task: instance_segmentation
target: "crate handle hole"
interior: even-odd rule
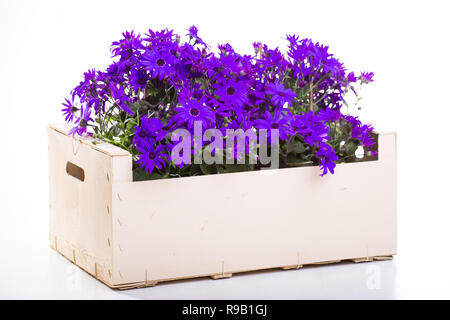
[[[68,161],[66,165],[66,173],[71,176],[83,182],[84,182],[85,178],[85,174],[83,169],[69,161]]]

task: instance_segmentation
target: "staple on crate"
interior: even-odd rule
[[[288,270],[297,269],[297,270],[303,267],[302,260],[302,253],[298,252],[297,253],[297,263],[296,265],[292,265],[282,266],[281,269],[284,270]]]
[[[81,141],[77,139],[73,138],[72,141],[72,149],[73,155],[75,155],[76,156],[79,151],[80,145],[81,145]],[[75,141],[79,143],[78,144],[75,150],[74,145]]]
[[[155,286],[158,282],[159,281],[151,280],[149,282],[148,277],[148,272],[146,268],[145,273],[145,280],[144,287],[151,287]]]
[[[301,260],[301,253],[299,252],[297,252],[297,269],[300,269],[302,267]]]
[[[223,279],[230,278],[232,277],[232,273],[225,273],[224,268],[224,261],[222,261],[221,264],[221,273],[209,276],[215,280],[219,279]]]

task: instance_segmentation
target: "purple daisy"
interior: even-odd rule
[[[220,118],[228,117],[231,116],[231,111],[232,111],[230,106],[226,105],[221,102],[218,101],[214,98],[209,98],[206,103],[211,109],[211,110],[215,112],[216,116],[218,116]]]
[[[132,110],[128,107],[127,103],[129,103],[129,98],[125,93],[123,87],[114,83],[110,83],[109,87],[111,92],[111,95],[114,100],[114,101],[120,108],[128,113],[133,115],[134,114]]]
[[[170,159],[173,164],[178,167],[181,168],[191,164],[191,156],[195,154],[195,151],[191,143],[191,147],[188,150],[188,154],[191,154],[190,155],[187,159],[183,159],[186,157],[183,157],[184,153],[183,148],[179,149],[179,150],[178,154],[175,150],[174,154],[172,154],[173,151],[176,146],[177,143],[167,143],[166,146],[167,150],[170,155]]]
[[[272,115],[267,109],[264,114],[264,119],[257,119],[255,122],[255,127],[259,129],[264,129],[268,130],[268,138],[270,135],[270,129],[279,130],[279,138],[282,140],[287,140],[289,136],[288,134],[289,130],[288,124],[291,120],[291,116],[288,114],[283,114],[280,109],[277,109],[272,117]]]
[[[361,72],[361,74],[359,78],[361,81],[361,83],[367,84],[374,81],[373,79],[374,73],[372,72]]]
[[[328,173],[334,174],[334,168],[336,167],[336,163],[335,162],[339,159],[335,152],[335,150],[330,146],[326,143],[322,143],[319,149],[315,155],[319,158],[319,163],[320,167],[323,171],[321,175],[322,176]]]
[[[141,69],[132,69],[129,78],[129,83],[131,88],[135,91],[144,90],[150,78],[148,74],[145,70]]]
[[[173,109],[178,112],[175,116],[174,120],[177,124],[182,125],[187,124],[188,129],[193,129],[195,121],[202,121],[202,128],[207,128],[212,125],[215,121],[215,115],[213,111],[209,107],[205,105],[203,99],[199,100],[189,99],[191,100],[184,100],[180,101],[181,106]]]
[[[358,81],[357,80],[356,75],[355,77],[354,72],[350,72],[347,76],[347,80],[349,83],[354,82]]]
[[[172,125],[164,126],[162,122],[159,118],[155,118],[141,117],[141,125],[135,127],[136,132],[134,137],[138,140],[143,139],[161,141],[166,137],[169,132],[176,128]]]
[[[190,37],[190,39],[194,39],[195,41],[194,45],[196,44],[200,44],[204,46],[205,47],[207,47],[207,45],[198,35],[198,31],[197,27],[193,25],[188,29],[189,33],[186,35]]]
[[[150,72],[152,77],[162,80],[167,77],[168,77],[175,71],[173,66],[175,62],[175,58],[170,53],[163,50],[148,50],[144,53],[142,63],[146,69]]]
[[[290,123],[289,133],[292,135],[298,134],[303,137],[306,143],[312,146],[318,146],[323,143],[329,140],[329,127],[325,125],[321,118],[310,111],[310,112],[303,114],[294,116],[294,117]]]
[[[215,94],[219,96],[222,101],[226,104],[231,105],[238,108],[242,108],[248,100],[246,87],[244,83],[240,81],[229,80],[224,83],[218,86]]]
[[[339,120],[342,116],[342,114],[339,109],[337,109],[325,108],[318,113],[317,116],[321,118],[323,122],[335,122]]]
[[[66,97],[65,101],[67,102],[61,104],[65,107],[64,108],[60,110],[62,111],[64,116],[65,116],[65,121],[71,123],[73,120],[76,112],[80,110],[75,104],[74,102],[74,98],[73,96],[70,102]]]
[[[290,89],[286,89],[282,83],[278,82],[274,83],[269,83],[266,88],[266,90],[265,90],[267,94],[272,95],[271,100],[272,104],[279,107],[283,106],[286,102],[290,105],[292,104],[292,100],[296,97],[296,95],[294,91]]]
[[[153,144],[155,141],[153,138],[153,133],[150,128],[149,121],[150,119],[147,117],[142,117],[141,120],[140,126],[136,126],[135,129],[135,133],[133,139],[134,144],[137,145],[143,144],[149,142]]]
[[[93,120],[90,116],[91,114],[91,110],[87,108],[83,107],[81,107],[80,118],[79,118],[75,121],[76,125],[75,127],[70,130],[69,131],[69,135],[73,135],[77,134],[81,136],[82,135],[86,133],[87,133],[87,128],[90,122],[94,121]]]
[[[140,167],[144,169],[148,174],[151,174],[155,166],[161,170],[166,164],[165,159],[167,159],[168,155],[164,153],[164,146],[160,145],[155,148],[152,143],[144,143],[136,145],[137,150],[142,154],[138,154],[138,160],[135,162],[140,165]]]
[[[122,33],[123,39],[113,42],[111,46],[111,51],[114,56],[119,56],[123,59],[129,58],[133,53],[134,51],[145,48],[142,43],[142,41],[139,34],[135,35],[133,31],[129,32],[127,31]]]
[[[372,146],[376,143],[375,142],[371,136],[371,132],[375,129],[370,125],[362,125],[361,121],[357,118],[359,117],[354,117],[350,115],[345,115],[347,116],[343,116],[343,117],[347,122],[351,124],[352,128],[352,138],[354,138],[360,140],[363,145],[363,146],[368,147]]]

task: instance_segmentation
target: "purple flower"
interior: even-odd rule
[[[174,35],[173,30],[164,29],[156,32],[150,29],[149,28],[149,33],[145,35],[148,37],[143,40],[150,42],[151,42],[152,46],[156,46],[172,42],[173,40]]]
[[[218,101],[214,98],[211,98],[207,100],[207,104],[210,108],[219,118],[230,117],[231,115],[231,110],[232,110],[230,106],[226,105],[223,103]]]
[[[334,174],[334,168],[336,167],[336,163],[335,162],[339,159],[334,149],[326,143],[322,143],[319,149],[315,155],[319,158],[319,162],[320,167],[323,171],[321,175],[322,176],[328,173],[328,171],[332,174]]]
[[[124,80],[124,76],[126,72],[126,66],[123,64],[119,62],[113,62],[106,70],[106,72],[105,72],[100,75],[111,81],[116,82],[118,83],[123,81]]]
[[[75,113],[80,110],[79,109],[79,108],[75,106],[74,99],[74,97],[73,96],[70,102],[66,97],[65,101],[67,102],[61,104],[66,108],[61,109],[62,112],[65,117],[65,121],[70,123],[71,122],[73,121]]]
[[[295,92],[290,89],[286,89],[282,83],[278,82],[274,83],[269,83],[266,88],[266,93],[270,95],[272,95],[271,101],[273,105],[281,107],[287,102],[290,106],[292,103],[292,101],[296,96]]]
[[[329,134],[328,136],[329,128],[323,122],[320,116],[315,115],[312,111],[304,114],[294,116],[293,120],[291,121],[289,131],[288,129],[289,134],[293,135],[298,134],[303,137],[306,143],[312,146],[318,146],[323,143],[329,140]]]
[[[181,106],[174,109],[178,113],[174,116],[174,120],[177,124],[182,125],[186,124],[188,129],[194,129],[194,121],[202,121],[202,128],[207,128],[214,124],[215,118],[214,112],[210,110],[210,108],[205,105],[203,99],[199,100],[191,99],[189,100],[184,100],[180,101]]]
[[[323,122],[335,122],[339,120],[342,116],[342,115],[339,109],[337,109],[325,108],[318,113],[317,116],[320,117]]]
[[[132,115],[135,113],[128,107],[127,103],[129,103],[129,98],[124,92],[123,86],[112,83],[111,82],[109,87],[111,92],[111,95],[115,103],[123,110]]]
[[[166,164],[165,160],[168,158],[168,154],[163,153],[164,149],[164,145],[160,145],[154,148],[153,144],[149,143],[144,143],[136,145],[137,150],[142,154],[138,154],[138,160],[135,162],[149,174],[151,174],[155,166],[161,170]]]
[[[245,84],[240,81],[229,80],[217,87],[215,94],[219,96],[222,101],[226,104],[233,106],[237,108],[242,108],[246,102],[247,103],[248,99],[246,95],[247,91],[245,87]]]
[[[150,72],[153,78],[158,78],[161,80],[170,76],[174,71],[174,66],[175,58],[168,52],[161,50],[148,50],[144,53],[142,63],[146,69]]]
[[[170,142],[166,144],[166,148],[168,152],[170,155],[170,159],[174,165],[180,168],[182,168],[186,166],[191,164],[191,156],[195,154],[195,150],[192,145],[192,142],[187,152],[191,155],[185,163],[184,160],[185,160],[183,156],[184,153],[183,148],[179,149],[178,155],[175,151],[172,157],[172,153],[177,143],[170,143]]]
[[[255,127],[259,129],[264,129],[268,130],[268,136],[270,136],[270,130],[272,129],[279,130],[279,138],[282,140],[288,140],[288,129],[289,129],[288,125],[291,120],[290,115],[283,114],[281,109],[275,110],[273,117],[270,112],[266,110],[264,114],[264,119],[257,119],[255,122]]]
[[[356,82],[357,80],[357,79],[354,74],[354,72],[350,72],[347,76],[347,81],[350,82]]]
[[[360,140],[360,142],[364,145],[362,146],[368,147],[373,146],[375,143],[373,139],[370,134],[375,129],[370,125],[362,125],[361,121],[356,117],[351,116],[349,115],[345,115],[347,116],[343,116],[343,117],[347,122],[351,124],[352,136],[352,138]]]
[[[361,83],[363,83],[367,84],[371,82],[373,82],[373,78],[374,74],[373,72],[361,72],[361,74],[359,78],[361,81]]]
[[[131,87],[134,91],[143,90],[145,89],[148,82],[150,78],[148,74],[145,70],[141,69],[132,69],[129,78],[129,83]]]
[[[152,143],[151,144],[155,143],[154,135],[155,135],[152,127],[153,127],[150,123],[150,119],[147,117],[141,117],[141,121],[140,126],[136,126],[135,129],[135,133],[133,139],[134,144],[137,145],[148,143]]]
[[[136,132],[135,134],[135,138],[138,143],[141,139],[154,141],[154,140],[158,141],[162,141],[166,137],[168,132],[174,129],[172,125],[164,126],[159,118],[150,118],[143,116],[145,117],[141,117],[141,125],[135,127]]]
[[[69,135],[73,135],[77,134],[81,136],[85,133],[87,133],[87,128],[90,122],[94,121],[93,120],[90,116],[91,114],[91,110],[84,107],[81,107],[80,118],[78,118],[75,122],[76,126],[70,130],[68,131]]]
[[[129,59],[136,51],[141,50],[145,48],[142,43],[142,41],[139,34],[135,36],[134,31],[129,32],[127,31],[122,34],[123,39],[113,42],[111,47],[111,51],[113,54],[113,56],[119,56],[123,59]]]
[[[255,55],[241,55],[229,44],[219,45],[217,53],[213,52],[199,36],[196,26],[191,26],[188,30],[189,41],[184,42],[171,30],[149,31],[144,40],[133,31],[123,33],[121,39],[112,43],[111,51],[115,60],[103,71],[89,70],[84,74],[83,79],[71,92],[72,99],[64,99],[62,112],[66,121],[75,125],[70,134],[86,134],[90,125],[99,137],[121,140],[125,148],[139,158],[139,164],[151,173],[154,168],[161,168],[166,165],[167,154],[173,147],[167,138],[168,134],[179,127],[194,130],[194,121],[200,121],[204,130],[215,127],[225,134],[227,129],[267,129],[270,138],[271,129],[277,130],[282,148],[286,147],[286,140],[295,137],[305,143],[304,159],[311,159],[320,165],[324,173],[333,173],[338,156],[331,146],[338,150],[340,142],[350,139],[359,141],[359,145],[369,147],[374,144],[371,125],[362,123],[355,117],[342,115],[340,109],[345,102],[343,97],[350,89],[356,93],[355,83],[365,84],[373,81],[373,73],[363,71],[358,77],[352,72],[347,72],[342,63],[330,52],[327,46],[293,35],[287,36],[289,46],[286,54],[278,48],[272,49],[261,43],[254,43]],[[172,165],[166,173],[184,175],[194,173],[189,169],[174,172]],[[197,152],[203,145],[196,144],[190,152]],[[119,125],[128,127],[125,132],[114,129]],[[311,98],[315,112],[304,112],[310,109]],[[328,144],[330,140],[330,127],[333,134],[333,143]],[[213,148],[220,148],[216,142]],[[132,110],[141,110],[135,114]]]
[[[187,34],[190,38],[195,40],[194,46],[196,44],[200,44],[206,47],[207,47],[207,45],[198,35],[198,31],[197,27],[193,25],[188,29],[189,33]]]

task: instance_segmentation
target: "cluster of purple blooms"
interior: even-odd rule
[[[358,118],[341,113],[345,95],[357,81],[362,84],[372,82],[373,73],[362,72],[358,77],[352,72],[347,73],[342,63],[328,52],[328,47],[293,35],[287,36],[289,50],[284,54],[278,48],[272,49],[260,43],[254,43],[255,55],[240,55],[228,44],[218,46],[218,53],[214,53],[206,43],[199,37],[197,27],[191,26],[187,35],[189,41],[183,42],[172,30],[150,31],[144,36],[130,32],[124,32],[121,41],[113,42],[111,52],[115,60],[105,71],[91,70],[85,73],[83,81],[71,91],[71,99],[66,99],[63,110],[66,122],[74,124],[71,134],[92,134],[99,138],[115,143],[128,150],[133,154],[136,163],[148,173],[172,166],[170,156],[173,144],[170,140],[170,133],[179,128],[193,131],[195,122],[200,120],[203,130],[214,128],[224,132],[228,129],[278,129],[282,149],[296,137],[306,146],[309,153],[306,158],[320,165],[323,173],[332,172],[342,155],[338,152],[341,142],[351,139],[364,147],[369,148],[375,143],[371,137],[372,127],[361,123]],[[179,168],[184,167],[186,163],[179,163]]]

